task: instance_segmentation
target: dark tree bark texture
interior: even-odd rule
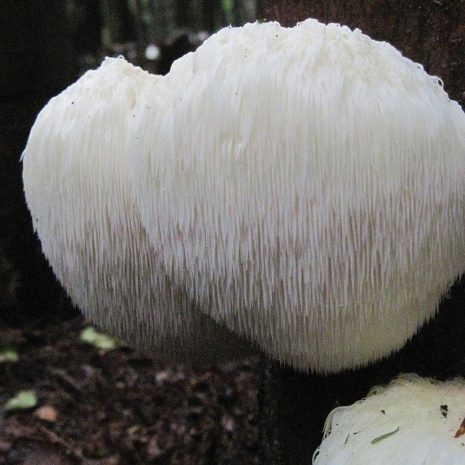
[[[137,35],[135,31],[133,18],[129,9],[128,0],[118,0],[117,5],[117,13],[120,20],[120,40],[123,42],[135,41],[137,39]]]
[[[202,26],[205,31],[212,33],[215,31],[215,14],[217,7],[217,0],[201,0],[202,18]]]
[[[459,375],[465,376],[465,278],[451,290],[449,297],[443,301],[435,319],[424,327],[401,351],[382,361],[366,368],[329,376],[301,374],[272,362],[264,363],[260,408],[261,412],[260,435],[262,454],[262,463],[268,465],[310,465],[313,452],[321,440],[323,422],[330,410],[338,405],[347,405],[363,397],[373,385],[386,383],[401,372],[411,372],[443,379]],[[359,28],[376,40],[388,41],[413,60],[422,63],[428,72],[441,78],[449,95],[464,106],[465,100],[465,4],[463,0],[438,1],[408,0],[313,0],[260,0],[257,17],[277,21],[288,27],[311,16],[325,22],[336,22]]]
[[[109,17],[109,22],[111,41],[114,43],[125,43],[138,40],[138,36],[136,32],[136,22],[131,13],[129,7],[128,0],[107,0],[107,14]],[[100,33],[101,28],[97,29]],[[140,4],[136,2],[137,6]]]
[[[10,323],[24,324],[39,319],[50,319],[52,310],[65,300],[62,292],[40,251],[40,246],[33,233],[29,213],[26,207],[22,188],[20,156],[25,146],[28,134],[37,113],[50,97],[65,88],[72,76],[70,37],[67,25],[65,3],[61,0],[5,0],[0,3],[0,141],[0,198],[0,324],[2,319]]]
[[[191,6],[191,2],[184,0],[175,0],[175,24],[177,28],[188,28],[190,24]]]

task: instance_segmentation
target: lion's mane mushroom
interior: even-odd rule
[[[88,72],[79,80],[49,102],[37,117],[23,155],[23,175],[26,198],[43,250],[55,273],[75,304],[99,327],[161,357],[170,360],[207,363],[242,353],[248,349],[237,337],[189,304],[184,293],[170,284],[162,265],[150,244],[140,220],[133,193],[134,188],[129,173],[128,140],[136,104],[148,90],[155,97],[160,76],[153,76],[120,59],[106,59],[98,70]]]
[[[137,200],[148,235],[175,284],[186,288],[191,298],[207,313],[237,333],[251,339],[273,357],[300,370],[331,372],[367,364],[401,347],[434,314],[442,296],[465,269],[465,135],[465,115],[457,103],[449,99],[440,81],[387,43],[374,41],[357,30],[310,20],[288,29],[276,23],[256,24],[224,29],[207,40],[197,51],[178,60],[164,79],[164,112],[142,105],[136,110],[137,127],[131,144],[132,164],[138,180]]]
[[[465,462],[464,457],[465,451],[464,440],[454,437],[458,426],[463,419],[463,406],[465,402],[465,380],[459,379],[443,382],[426,379],[411,374],[402,375],[387,386],[373,388],[367,398],[347,407],[338,407],[328,417],[325,428],[325,438],[315,454],[314,465],[461,465]]]

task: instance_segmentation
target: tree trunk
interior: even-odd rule
[[[0,319],[19,324],[29,323],[33,320],[52,318],[51,310],[60,307],[59,302],[64,302],[64,296],[40,251],[40,246],[33,232],[29,213],[25,204],[21,177],[22,167],[19,160],[31,126],[39,110],[51,96],[57,93],[68,84],[73,74],[70,38],[66,15],[65,1],[59,0],[33,0],[21,1],[7,0],[0,2],[0,138],[2,142],[0,146],[0,196],[2,200],[0,212]]]
[[[111,44],[121,44],[137,40],[136,25],[131,13],[129,9],[128,0],[106,0],[103,2],[104,8],[104,14],[107,18],[108,23],[107,23],[110,33],[110,40]],[[140,3],[136,1],[136,10]]]
[[[123,43],[132,41],[136,41],[137,37],[134,21],[131,13],[129,9],[128,0],[119,0],[116,2],[117,8],[117,13],[120,23],[119,40]]]
[[[213,33],[215,30],[215,14],[217,7],[217,0],[201,0],[202,14],[202,28],[209,33]]]
[[[191,2],[186,0],[175,0],[175,24],[176,28],[189,28],[190,24],[191,10],[190,12],[191,6]]]
[[[465,302],[465,281],[463,278],[452,290],[449,298],[442,303],[435,319],[427,325],[398,353],[367,368],[329,376],[303,374],[269,361],[264,364],[260,404],[260,437],[263,465],[307,465],[311,463],[313,452],[321,440],[324,419],[331,409],[339,405],[347,405],[365,396],[371,386],[386,383],[400,372],[415,372],[421,375],[442,378],[465,374],[465,315],[463,309]],[[278,20],[282,25],[290,26],[311,16],[324,22],[335,22],[359,28],[374,39],[388,41],[399,49],[408,57],[423,64],[429,73],[441,77],[450,96],[464,106],[465,100],[465,74],[463,70],[465,51],[465,2],[461,0],[442,1],[404,0],[334,0],[330,2],[323,0],[259,0],[257,17],[269,20]]]
[[[75,0],[76,13],[75,22],[75,36],[74,40],[75,44],[75,49],[78,55],[82,55],[89,54],[93,56],[97,56],[101,48],[101,33],[103,22],[100,0]]]

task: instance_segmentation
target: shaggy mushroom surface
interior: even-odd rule
[[[180,286],[203,311],[232,330],[254,342],[272,357],[302,371],[333,372],[365,365],[398,349],[434,314],[443,295],[465,269],[465,182],[465,116],[459,105],[448,98],[439,79],[427,74],[422,66],[402,56],[394,47],[343,26],[308,20],[288,29],[276,23],[248,24],[240,28],[226,28],[209,38],[201,47],[174,63],[169,74],[163,78],[163,112],[147,104],[137,105],[135,127],[130,142],[131,162],[137,180],[136,199],[150,241],[175,286]]]
[[[162,77],[150,75],[121,59],[106,59],[99,69],[90,71],[46,105],[35,122],[23,155],[23,176],[27,203],[44,252],[57,277],[73,301],[90,320],[106,331],[123,339],[132,345],[154,353],[158,358],[182,362],[209,363],[250,352],[250,347],[229,331],[198,310],[183,291],[171,283],[157,254],[150,244],[135,202],[133,179],[130,173],[128,145],[136,104],[144,101],[144,95],[150,92],[152,104],[156,110],[158,83]]]

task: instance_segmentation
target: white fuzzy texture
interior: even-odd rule
[[[409,374],[401,376],[386,387],[376,387],[366,399],[347,407],[338,407],[327,418],[326,435],[316,454],[313,465],[465,465],[465,437],[454,438],[454,436],[463,419],[465,411],[465,381],[461,379],[444,382],[439,382]],[[388,432],[393,434],[385,436]]]
[[[187,294],[205,311],[237,333],[253,340],[269,355],[302,371],[332,372],[366,364],[400,348],[435,312],[441,298],[465,268],[465,115],[457,103],[450,100],[438,81],[387,43],[374,41],[357,30],[310,20],[288,29],[276,23],[256,24],[224,29],[207,40],[197,51],[178,60],[163,81],[163,112],[152,108],[150,95],[136,110],[136,127],[130,145],[142,222],[173,283],[186,288]]]
[[[246,350],[237,337],[189,304],[186,293],[171,284],[141,224],[135,201],[129,168],[128,141],[134,117],[134,108],[145,92],[150,91],[155,111],[159,77],[150,75],[121,59],[107,59],[98,70],[88,72],[74,84],[50,101],[37,117],[23,155],[23,175],[26,198],[43,250],[55,273],[75,304],[99,327],[165,359],[186,362],[211,362],[239,354]]]

